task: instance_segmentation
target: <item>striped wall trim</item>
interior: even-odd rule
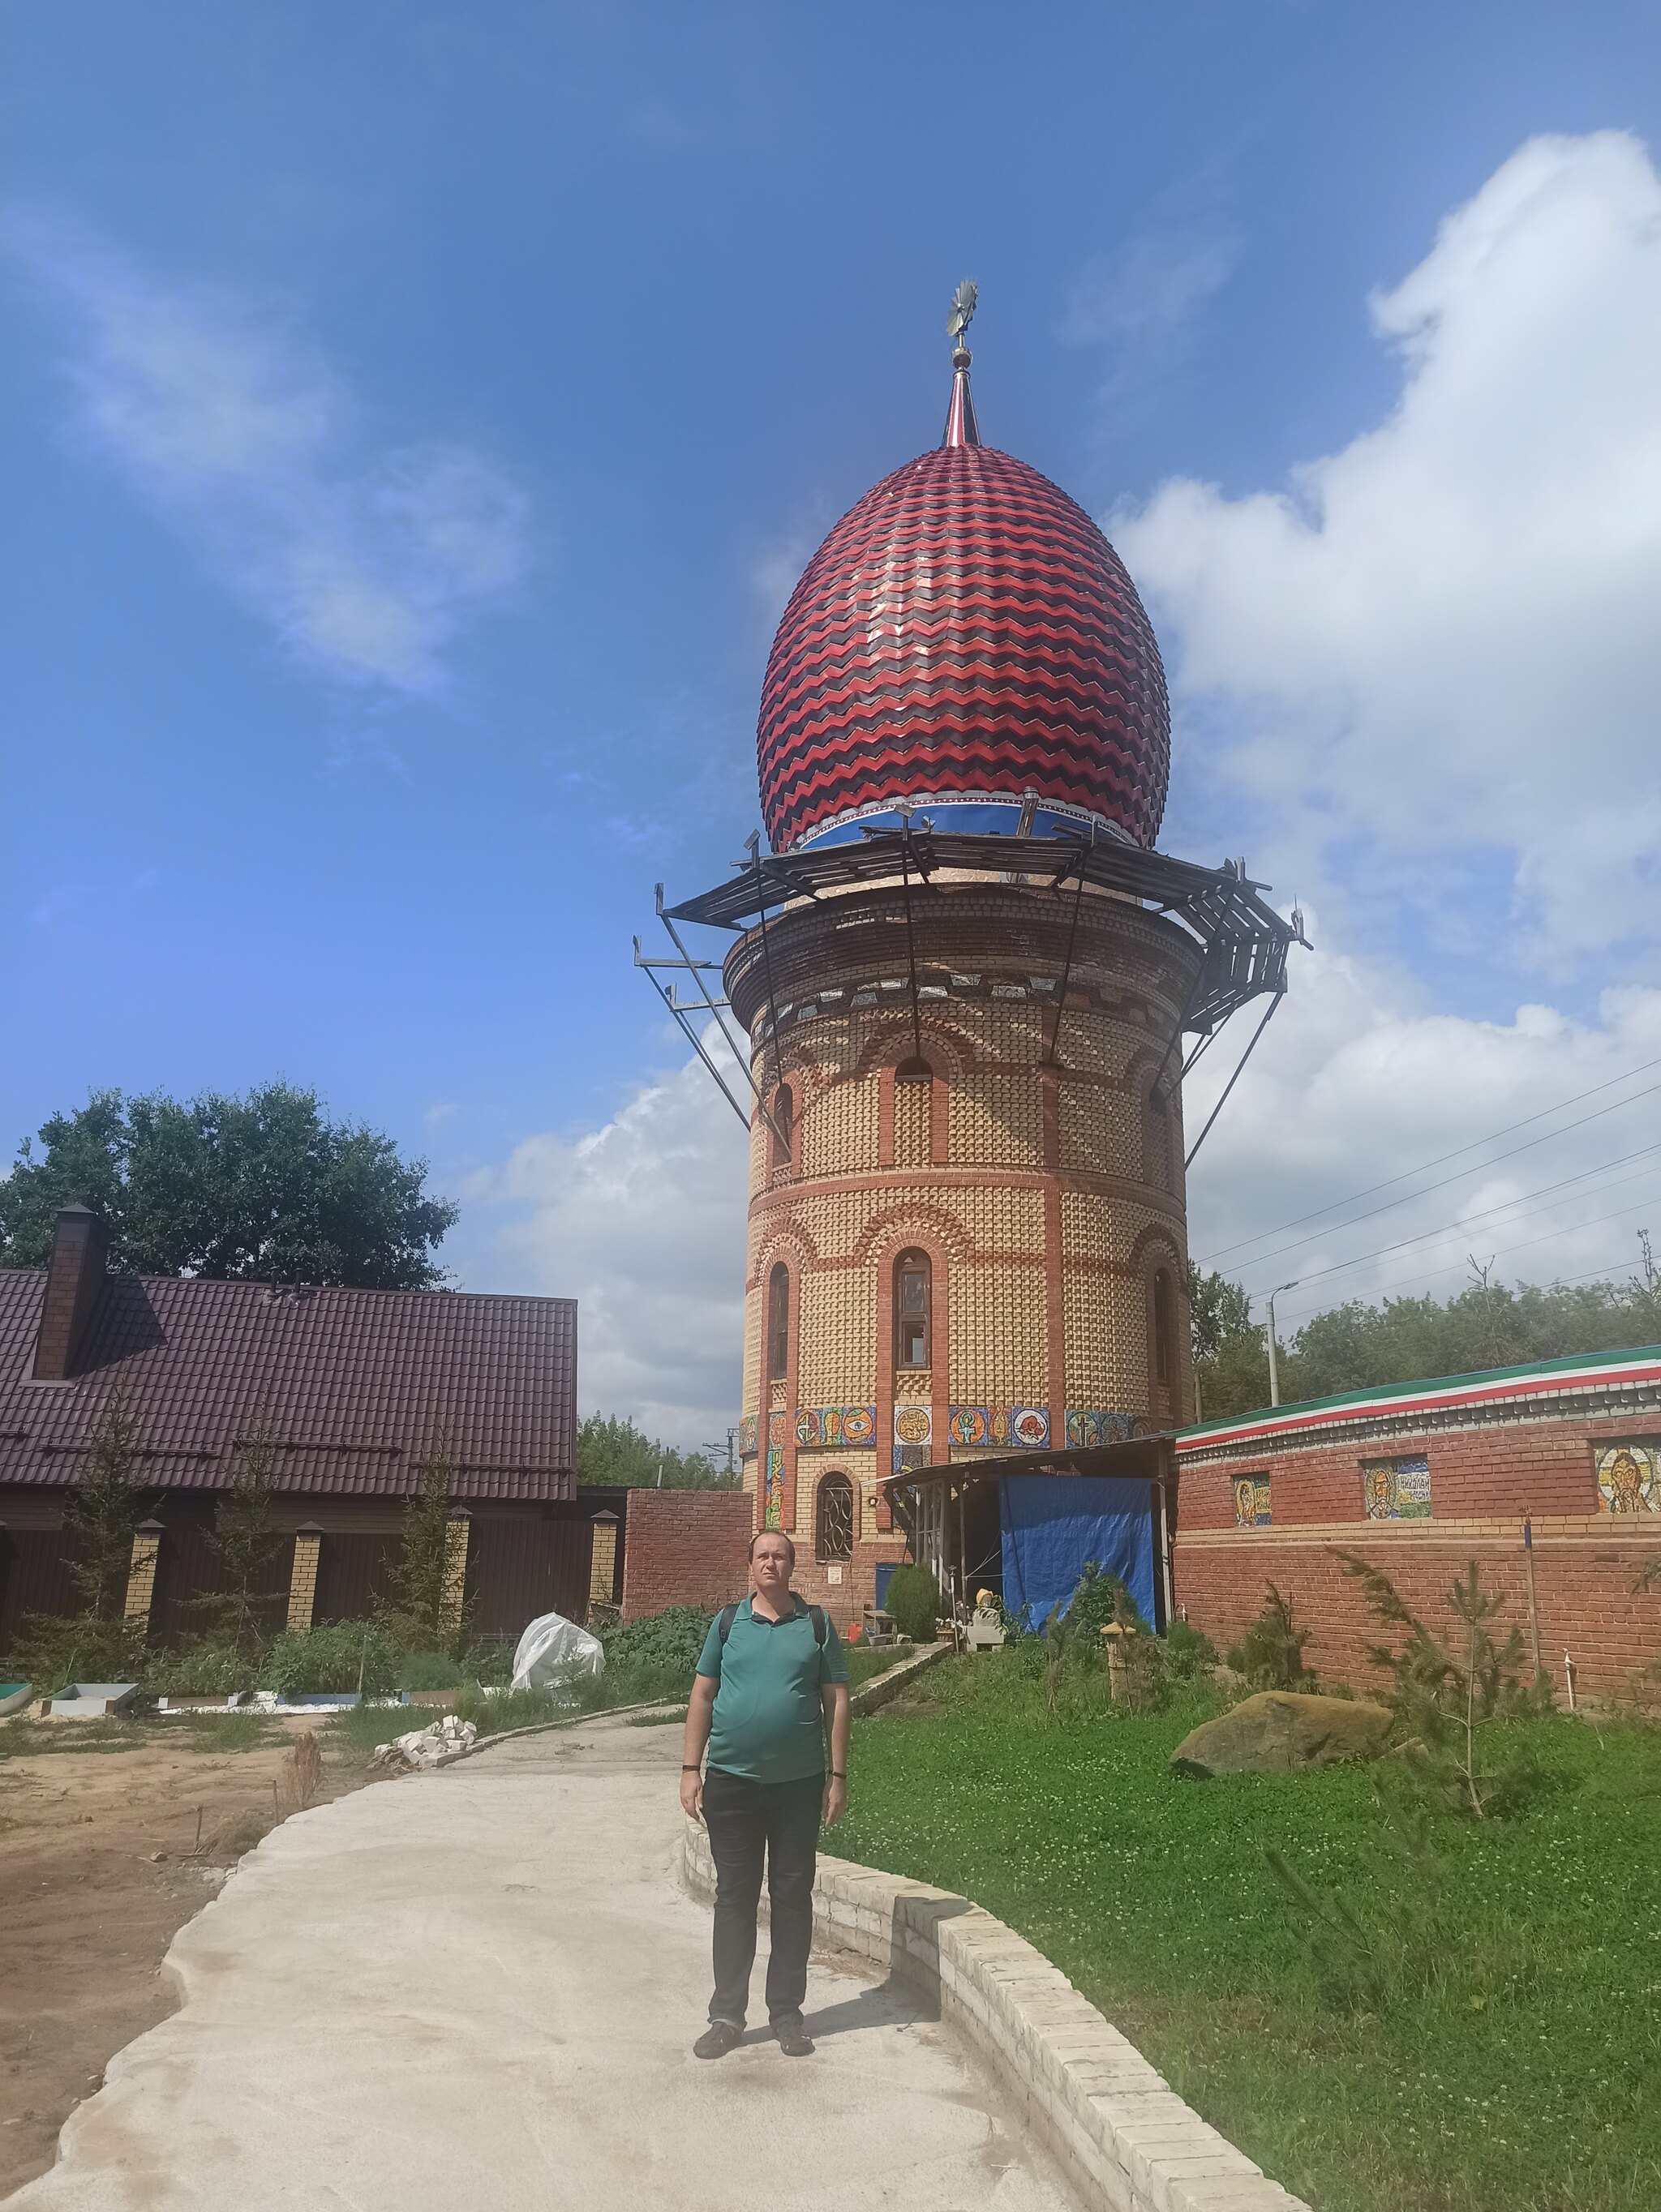
[[[1594,1410],[1600,1397],[1636,1402],[1661,1388],[1661,1346],[1408,1383],[1307,1401],[1197,1425],[1179,1432],[1175,1448],[1183,1462],[1220,1456],[1248,1446],[1264,1448],[1384,1424],[1396,1429],[1494,1416],[1515,1418],[1525,1405],[1536,1408],[1539,1418],[1566,1417]]]

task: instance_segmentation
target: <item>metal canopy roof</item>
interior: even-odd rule
[[[906,1469],[881,1479],[878,1487],[890,1493],[951,1483],[996,1480],[1010,1475],[1042,1474],[1063,1478],[1078,1475],[1104,1475],[1159,1480],[1174,1471],[1175,1431],[1162,1431],[1103,1445],[1052,1451],[1027,1449],[979,1459],[941,1462],[924,1468]]]
[[[1285,991],[1287,949],[1302,939],[1300,924],[1277,915],[1239,865],[1208,868],[1110,837],[1023,837],[946,833],[915,824],[903,830],[867,831],[859,841],[763,857],[744,863],[732,881],[666,910],[669,919],[738,929],[790,902],[915,873],[926,883],[936,871],[1000,877],[1053,890],[1072,882],[1119,894],[1183,925],[1204,948],[1204,963],[1181,1026],[1189,1032],[1208,1033],[1250,998]]]

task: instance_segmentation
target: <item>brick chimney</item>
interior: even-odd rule
[[[76,1203],[57,1213],[33,1370],[33,1379],[47,1382],[71,1377],[105,1283],[108,1233],[103,1220],[88,1206]]]

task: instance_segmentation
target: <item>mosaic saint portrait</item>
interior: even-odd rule
[[[1362,1462],[1364,1503],[1366,1517],[1376,1520],[1428,1518],[1431,1513],[1430,1475],[1427,1455],[1421,1454]]]
[[[1237,1479],[1233,1486],[1236,1526],[1244,1528],[1271,1525],[1270,1485],[1269,1477],[1247,1475]]]
[[[1597,1447],[1595,1453],[1599,1510],[1613,1514],[1661,1513],[1661,1443],[1653,1437]]]

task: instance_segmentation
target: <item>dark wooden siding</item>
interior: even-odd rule
[[[209,1619],[193,1601],[221,1592],[226,1582],[221,1562],[210,1542],[208,1526],[198,1519],[169,1527],[161,1541],[150,1618],[150,1642],[170,1647],[210,1632]],[[267,1634],[283,1627],[293,1561],[294,1539],[284,1534],[263,1577],[267,1601],[261,1618]]]
[[[399,1557],[399,1534],[325,1534],[321,1540],[313,1621],[319,1624],[367,1617],[378,1601],[390,1595],[390,1571]]]
[[[471,1531],[468,1574],[469,1624],[476,1635],[518,1635],[537,1616],[555,1611],[580,1622],[587,1617],[593,1525],[588,1519],[494,1516],[475,1519]]]
[[[70,1537],[61,1529],[0,1529],[0,1651],[9,1650],[19,1636],[27,1616],[38,1613],[64,1617],[75,1610],[74,1593],[68,1575]]]

